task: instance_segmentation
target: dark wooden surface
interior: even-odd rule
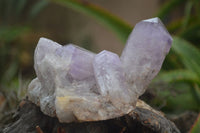
[[[72,123],[68,124],[60,123],[57,118],[53,118],[45,115],[41,112],[39,107],[27,100],[23,100],[20,104],[18,109],[15,113],[12,118],[12,122],[7,123],[4,127],[0,132],[5,133],[134,133],[179,133],[179,131],[176,127],[174,123],[165,118],[162,114],[153,110],[142,103],[142,104],[139,103],[134,111],[127,115],[122,117],[109,120],[94,122]]]

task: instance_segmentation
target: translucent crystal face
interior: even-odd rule
[[[121,61],[117,54],[107,51],[104,50],[98,54],[97,54],[93,63],[94,73],[95,71],[95,76],[97,84],[97,88],[100,94],[110,100],[113,105],[120,110],[127,112],[127,110],[129,110],[133,108],[130,106],[134,106],[136,100],[137,100],[135,95],[130,95],[130,87],[127,83],[124,75]]]
[[[74,50],[71,63],[70,66],[70,70],[69,72],[72,77],[77,80],[84,80],[82,79],[93,77],[94,75],[92,64],[93,60],[94,60],[95,54],[89,51],[82,49],[78,47],[77,46]]]
[[[138,23],[130,35],[126,45],[120,58],[117,54],[105,50],[97,54],[91,52],[77,46],[71,44],[64,46],[45,38],[40,39],[35,50],[34,61],[34,66],[37,76],[30,84],[28,90],[28,96],[31,101],[40,106],[42,112],[50,116],[56,116],[60,122],[87,121],[91,121],[104,120],[121,116],[126,114],[133,110],[138,98],[145,90],[147,86],[160,70],[162,64],[166,55],[169,51],[172,41],[171,37],[163,25],[159,18],[154,18],[152,19],[144,20]]]

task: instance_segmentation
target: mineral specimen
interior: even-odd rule
[[[171,37],[163,25],[159,18],[154,18],[152,19],[144,20],[138,23],[130,35],[124,50],[120,58],[114,53],[105,50],[97,54],[88,51],[77,46],[71,44],[64,46],[50,40],[42,38],[39,41],[35,51],[34,62],[34,66],[37,77],[30,84],[28,90],[28,99],[40,107],[42,112],[52,117],[56,116],[60,122],[87,121],[94,121],[110,119],[127,114],[134,109],[138,98],[145,90],[152,79],[156,76],[160,69],[166,55],[169,51],[172,41]]]

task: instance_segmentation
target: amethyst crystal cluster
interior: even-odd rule
[[[34,66],[37,76],[30,84],[28,90],[28,98],[34,103],[41,107],[42,112],[52,117],[56,116],[60,122],[87,121],[91,121],[104,120],[121,116],[127,114],[133,110],[136,105],[137,100],[140,95],[143,94],[151,80],[156,76],[159,71],[167,53],[169,52],[172,41],[171,37],[163,25],[159,18],[154,18],[152,19],[144,20],[138,23],[130,35],[126,45],[120,58],[117,54],[105,50],[97,54],[91,52],[77,46],[71,44],[63,46],[48,39],[42,38],[39,41],[35,51],[34,60]]]

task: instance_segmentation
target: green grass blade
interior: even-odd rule
[[[17,74],[18,68],[19,67],[17,59],[14,59],[16,60],[12,62],[4,73],[3,75],[2,82],[3,83],[8,83],[13,80],[16,74]]]
[[[132,27],[117,17],[113,15],[101,8],[97,6],[90,3],[79,0],[53,0],[55,3],[66,6],[67,7],[76,10],[74,11],[78,11],[94,18],[99,22],[102,24],[103,24],[109,28],[116,33],[120,40],[121,40],[125,43],[132,29]]]
[[[27,2],[29,1],[26,0],[18,0],[16,3],[16,13],[18,17],[22,12],[25,7]]]
[[[146,101],[151,105],[157,107],[166,113],[178,113],[185,112],[185,110],[187,110],[200,111],[200,108],[199,103],[196,98],[193,94],[192,91],[193,89],[191,85],[187,83],[183,82],[179,82],[168,84],[160,82],[161,83],[156,83],[151,86],[153,90],[152,91],[155,98],[151,99],[148,99],[147,97]]]
[[[200,84],[194,84],[193,94],[197,101],[198,101],[200,107]]]
[[[200,112],[198,116],[198,117],[191,130],[190,133],[199,133],[200,131]]]
[[[187,27],[184,31],[180,33],[180,37],[185,39],[189,41],[194,43],[198,43],[200,39],[200,33],[199,35],[200,27],[200,23],[195,19],[191,21],[196,21],[198,22],[192,25]]]
[[[5,17],[6,21],[10,21],[9,20],[12,14],[12,6],[14,1],[12,0],[5,0],[5,6],[4,11],[5,9],[4,13],[5,11]]]
[[[200,80],[196,74],[190,71],[186,70],[173,70],[171,71],[166,72],[162,72],[156,77],[155,81],[171,82],[187,81],[190,82],[200,83]]]
[[[36,1],[35,5],[33,5],[32,9],[31,9],[29,14],[30,18],[31,19],[32,19],[37,16],[40,11],[46,6],[47,6],[48,2],[47,0],[41,0],[37,2]]]
[[[177,19],[171,22],[167,25],[167,28],[170,33],[176,33],[180,28],[182,23],[182,19]]]
[[[157,16],[161,19],[163,20],[167,15],[168,14],[172,11],[174,10],[172,9],[174,9],[181,4],[187,0],[169,0],[171,1],[166,1],[168,2],[164,4],[160,9],[156,16]]]
[[[177,110],[177,112],[181,111],[181,109],[184,113],[185,110],[189,110],[198,111],[196,112],[200,111],[200,107],[198,102],[194,96],[191,92],[191,87],[190,90],[186,91],[182,93],[180,93],[176,92],[176,95],[173,95],[173,91],[172,89],[171,94],[166,97],[165,96],[167,104],[165,108],[162,108],[166,110],[167,110],[172,113],[173,110]],[[183,88],[178,88],[180,89],[179,91],[181,92]],[[161,93],[162,93],[161,91],[160,94],[158,95],[162,95]]]
[[[188,1],[186,5],[185,10],[184,18],[182,24],[182,31],[183,29],[184,31],[187,26],[188,25],[191,14],[191,11],[193,6],[193,2],[192,1]]]
[[[180,38],[176,37],[174,37],[173,40],[172,48],[179,56],[180,54],[181,59],[185,66],[187,68],[198,75],[199,78],[200,76],[200,51],[191,44],[188,42]]]
[[[12,41],[18,37],[20,35],[25,32],[29,30],[29,27],[21,26],[1,26],[0,29],[0,42],[8,43],[8,42]]]

